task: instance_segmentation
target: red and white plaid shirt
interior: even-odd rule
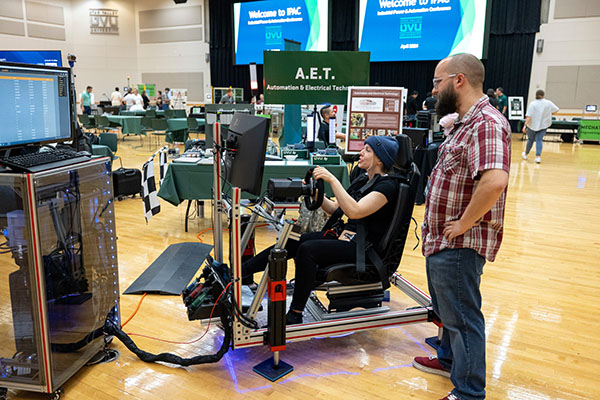
[[[422,227],[423,245],[423,255],[429,256],[445,248],[471,248],[490,261],[494,261],[502,240],[506,195],[506,189],[491,209],[472,227],[462,235],[455,238],[450,243],[443,235],[445,222],[460,219],[470,202],[482,172],[491,169],[499,169],[510,172],[511,130],[508,121],[495,107],[491,106],[487,96],[483,96],[471,108],[460,121],[455,122],[454,126],[448,137],[440,147],[437,161],[430,178],[430,187],[426,202],[425,219]]]

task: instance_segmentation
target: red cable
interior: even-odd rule
[[[132,336],[138,336],[167,343],[176,344],[192,344],[200,340],[205,336],[209,329],[213,313],[215,308],[219,301],[221,297],[232,283],[231,281],[223,290],[215,302],[213,306],[209,317],[209,321],[206,329],[204,333],[199,338],[189,342],[183,342],[171,341],[154,337],[141,334],[133,333],[127,333],[127,335]]]

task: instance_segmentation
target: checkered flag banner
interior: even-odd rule
[[[154,159],[157,153],[163,154],[167,152],[168,147],[164,145],[164,147],[155,152],[142,167],[142,196],[144,207],[144,215],[147,223],[154,215],[160,213],[160,204],[158,199],[154,171]],[[167,167],[162,165],[162,157],[160,157],[161,176],[162,174],[162,169]],[[165,165],[166,163],[166,155],[165,157]]]
[[[166,147],[166,145],[159,153],[159,181],[161,186],[166,174],[167,166],[167,155],[168,151]]]

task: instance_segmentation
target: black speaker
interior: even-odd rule
[[[174,0],[175,4],[182,4],[187,2],[187,0]]]

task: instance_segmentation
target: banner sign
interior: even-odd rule
[[[579,121],[580,125],[579,130],[579,139],[584,140],[595,140],[600,141],[600,120],[583,119]]]
[[[509,120],[520,120],[524,118],[524,97],[508,97],[509,109]]]
[[[368,85],[370,64],[368,52],[355,52],[333,51],[329,52],[275,51],[264,51],[264,90],[265,104],[317,104],[321,103],[342,104],[346,103],[349,86]]]
[[[364,147],[364,140],[373,135],[390,136],[400,134],[402,129],[403,103],[403,93],[407,89],[399,87],[349,87],[348,92],[348,105],[346,135],[346,154],[358,153]]]

